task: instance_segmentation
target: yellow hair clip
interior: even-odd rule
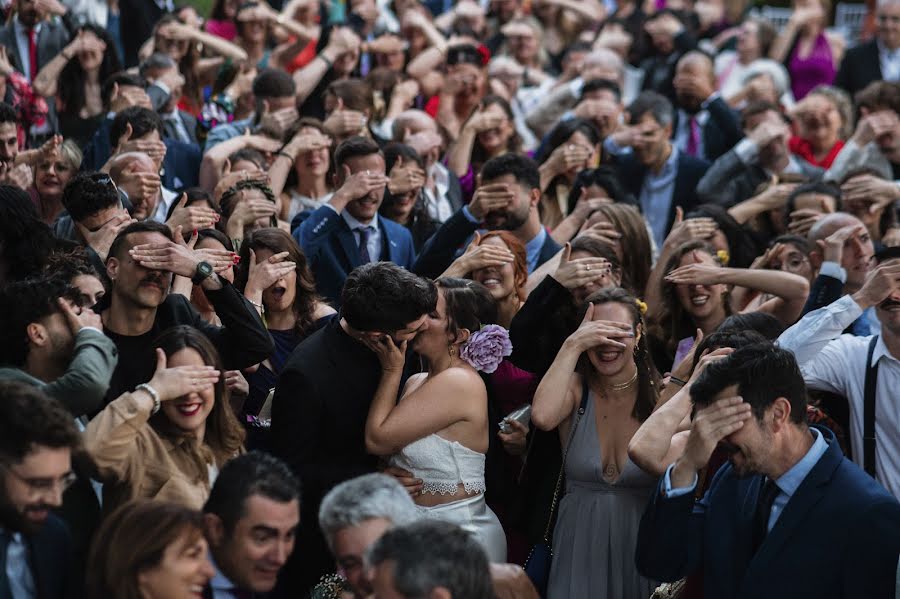
[[[722,266],[728,266],[730,258],[729,252],[726,250],[719,250],[716,255],[718,259]]]
[[[646,303],[639,299],[636,299],[635,302],[642,316],[646,314],[648,309],[648,307]]]

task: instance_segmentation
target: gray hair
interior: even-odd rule
[[[841,139],[848,139],[853,133],[855,127],[854,118],[855,109],[852,101],[848,93],[842,89],[829,85],[818,85],[809,92],[809,95],[815,94],[823,97],[830,101],[836,108],[841,118],[842,123],[838,134]]]
[[[148,71],[159,69],[169,69],[177,66],[175,60],[168,55],[159,52],[155,52],[139,64],[139,72],[140,76],[146,78]]]
[[[647,114],[651,115],[658,124],[662,127],[670,125],[674,122],[674,109],[672,103],[664,96],[656,92],[650,91],[642,91],[627,109],[630,120],[630,124],[636,124]]]
[[[454,599],[493,599],[494,595],[491,579],[488,559],[484,550],[472,535],[455,524],[436,520],[425,520],[390,530],[370,547],[366,562],[373,567],[387,561],[393,561],[393,583],[395,590],[408,599],[427,597],[436,588],[445,588]]]
[[[68,139],[63,141],[59,148],[60,157],[75,171],[80,169],[83,158],[83,154],[77,143],[70,139]]]
[[[383,474],[373,473],[346,481],[336,486],[326,494],[320,505],[319,514],[319,525],[331,549],[334,535],[342,529],[358,525],[368,520],[379,518],[387,519],[395,526],[403,525],[414,521],[419,517],[416,506],[403,486],[393,478]]]
[[[582,71],[592,65],[600,65],[616,71],[618,75],[617,83],[621,86],[623,85],[625,73],[625,65],[623,59],[613,51],[608,48],[601,47],[593,50],[585,57]]]

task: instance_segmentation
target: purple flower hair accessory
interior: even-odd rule
[[[479,371],[487,373],[494,373],[501,362],[512,353],[512,346],[508,331],[500,325],[490,324],[471,334],[468,340],[460,349],[460,358]]]

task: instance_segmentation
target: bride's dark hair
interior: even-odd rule
[[[435,280],[435,284],[443,295],[445,301],[448,324],[448,332],[456,339],[461,329],[467,329],[471,333],[478,331],[482,326],[496,323],[497,317],[497,306],[489,291],[481,283],[468,279],[447,277]]]

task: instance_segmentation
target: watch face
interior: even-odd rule
[[[212,274],[214,269],[210,264],[204,261],[198,262],[197,270],[198,274],[204,277],[208,277]]]

